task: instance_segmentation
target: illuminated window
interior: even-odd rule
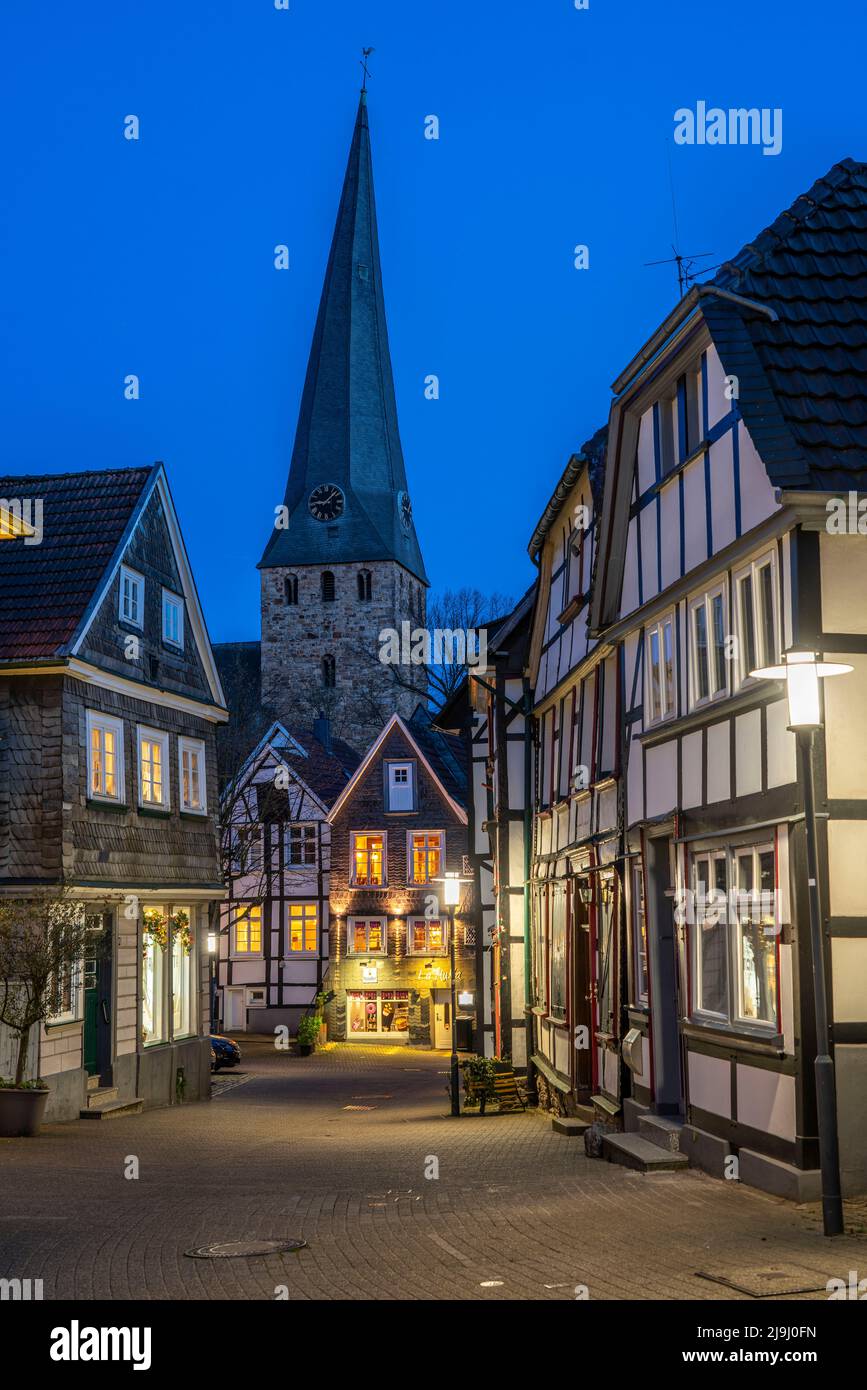
[[[169,805],[168,760],[168,734],[139,726],[137,730],[138,748],[139,802],[141,806],[166,809]]]
[[[440,875],[442,865],[443,831],[434,832],[414,832],[409,836],[410,844],[410,881],[417,884],[431,883]]]
[[[417,917],[409,919],[407,930],[407,949],[409,954],[418,955],[445,955],[448,949],[447,930],[446,923],[438,919]]]
[[[179,649],[183,649],[184,641],[184,613],[183,598],[163,588],[162,595],[162,636],[164,642]]]
[[[384,918],[368,919],[350,918],[348,928],[348,949],[351,954],[386,954],[386,926]]]
[[[235,954],[240,955],[262,954],[262,910],[260,905],[242,906],[237,910],[234,923],[235,935]]]
[[[355,886],[383,886],[385,882],[384,861],[384,836],[380,834],[354,833],[352,835],[352,861],[353,876],[352,881]]]
[[[124,566],[121,566],[119,584],[119,616],[122,621],[139,628],[143,628],[144,602],[144,579],[142,575]]]
[[[123,798],[124,788],[123,747],[123,728],[121,720],[88,709],[87,717],[88,775],[88,793],[90,797],[120,802]]]
[[[289,903],[289,950],[293,953],[315,952],[317,948],[318,910],[316,903]]]
[[[207,807],[205,763],[205,746],[203,741],[182,737],[178,739],[179,761],[179,775],[181,798],[181,810],[189,812],[205,813]]]

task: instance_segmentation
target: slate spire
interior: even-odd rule
[[[362,90],[307,368],[285,498],[289,525],[273,530],[259,568],[395,560],[426,584],[426,574],[412,518],[400,438],[386,324],[375,207],[366,91]],[[312,493],[325,500],[325,519],[317,519],[310,510]]]

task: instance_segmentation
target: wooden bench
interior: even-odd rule
[[[526,1097],[513,1070],[507,1067],[503,1067],[495,1072],[493,1084],[493,1096],[488,1095],[484,1086],[464,1073],[464,1084],[465,1104],[469,1106],[479,1104],[481,1112],[484,1115],[487,1101],[493,1099],[498,1101],[500,1113],[526,1109]]]

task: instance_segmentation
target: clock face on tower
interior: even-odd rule
[[[312,517],[318,521],[332,521],[338,518],[344,510],[345,500],[343,492],[337,485],[330,483],[323,483],[315,488],[310,494],[308,500],[308,508]]]
[[[397,502],[401,522],[404,528],[408,531],[412,525],[412,508],[410,499],[408,493],[401,491],[398,495]]]

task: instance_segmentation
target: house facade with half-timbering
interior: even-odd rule
[[[609,421],[607,462],[590,625],[594,640],[618,654],[622,728],[623,840],[620,869],[626,925],[621,975],[629,1093],[624,1103],[626,1128],[654,1129],[707,1170],[803,1199],[819,1191],[814,1057],[826,1044],[834,1059],[844,1192],[867,1187],[867,899],[860,864],[867,838],[867,623],[863,598],[867,569],[867,535],[832,522],[836,502],[867,489],[867,430],[863,386],[867,353],[867,166],[844,160],[706,284],[694,286],[618,377]],[[816,652],[855,669],[824,684],[821,726],[815,736],[822,933],[831,999],[830,1038],[816,1040],[805,842],[805,800],[784,687],[749,674],[796,650]]]
[[[12,899],[63,890],[80,904],[93,930],[94,951],[56,984],[56,1010],[30,1042],[30,1070],[50,1085],[48,1118],[63,1119],[122,1105],[161,1104],[207,1096],[210,1091],[207,942],[209,913],[222,895],[216,826],[215,727],[227,718],[222,691],[165,471],[154,468],[0,479],[0,494],[37,501],[43,516],[39,541],[20,536],[0,540],[0,894]],[[11,1038],[0,1030],[0,1072],[10,1072]]]
[[[335,993],[328,1012],[328,1037],[349,1042],[387,1042],[446,1049],[452,1045],[450,931],[454,932],[457,1031],[460,1047],[475,1050],[481,1037],[477,992],[477,937],[470,884],[450,918],[439,880],[445,872],[468,875],[466,792],[460,748],[432,728],[428,714],[420,707],[407,722],[395,713],[386,724],[328,814],[331,831],[330,885],[331,955],[329,986]]]

